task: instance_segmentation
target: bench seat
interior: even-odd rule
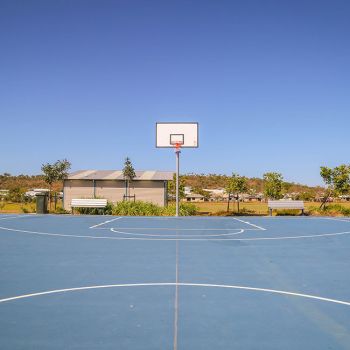
[[[72,213],[74,208],[105,208],[107,205],[107,199],[95,199],[91,198],[93,199],[73,199],[72,198],[71,203]]]
[[[305,209],[303,201],[293,200],[269,200],[268,203],[268,208],[271,216],[272,214],[272,210],[275,209],[297,209],[302,210],[302,214],[304,214],[304,209]]]

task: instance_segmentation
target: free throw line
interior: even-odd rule
[[[88,228],[92,229],[103,225],[117,220],[122,219],[122,217],[118,217],[111,220],[108,220],[104,222],[94,225]]]
[[[266,229],[262,227],[251,223],[240,219],[234,218],[233,219],[235,220],[246,224],[259,229],[265,231]]]

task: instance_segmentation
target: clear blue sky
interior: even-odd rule
[[[41,163],[66,158],[72,162],[72,169],[121,169],[125,156],[130,156],[136,169],[173,170],[175,160],[172,150],[156,149],[154,145],[155,121],[198,121],[200,125],[200,149],[182,151],[182,172],[211,173],[230,173],[234,171],[244,175],[261,177],[265,171],[280,171],[287,180],[311,184],[320,184],[319,165],[333,166],[350,161],[350,2],[346,0],[236,1],[222,1],[83,0],[66,1],[0,0],[0,172],[39,174]]]

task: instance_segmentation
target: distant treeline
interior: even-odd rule
[[[182,179],[185,186],[189,186],[193,188],[211,189],[220,188],[226,188],[229,176],[220,174],[195,174],[191,173],[182,176]],[[324,191],[324,188],[319,186],[314,187],[301,184],[294,183],[288,182],[284,182],[284,188],[286,192],[293,193],[293,192],[316,194]],[[263,179],[259,178],[248,178],[248,187],[258,193],[263,192]]]
[[[47,188],[48,186],[44,179],[43,175],[25,175],[21,174],[21,175],[14,176],[8,173],[0,174],[0,190],[11,190],[18,189],[24,192],[32,188]],[[53,184],[53,191],[62,191],[62,182],[57,182]]]
[[[5,172],[4,174],[0,174],[0,189],[7,189],[9,190],[18,188],[25,191],[32,188],[46,188],[48,183],[45,183],[43,175],[20,175],[14,176]],[[226,188],[229,176],[220,174],[195,174],[191,173],[191,174],[182,175],[181,177],[184,185],[194,188],[209,189]],[[285,182],[284,187],[289,193],[296,192],[302,193],[307,192],[315,195],[320,192],[324,192],[324,188],[317,186],[318,187],[313,187],[295,183]],[[258,193],[263,191],[263,179],[257,178],[248,178],[248,187]],[[53,191],[62,191],[62,182],[55,182],[53,185]]]

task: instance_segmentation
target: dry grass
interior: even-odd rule
[[[223,202],[204,202],[200,203],[195,203],[198,208],[199,212],[203,212],[211,214],[226,212],[227,208],[227,203]],[[256,202],[251,202],[247,203],[240,203],[240,212],[251,212],[257,215],[266,215],[268,211],[266,203]],[[237,203],[230,203],[230,213],[237,213]]]
[[[36,204],[34,203],[24,203],[0,202],[0,213],[25,213],[23,212],[34,213],[36,210]]]
[[[0,201],[0,213],[18,214],[19,213],[35,213],[36,211],[36,203],[20,203],[6,202]],[[61,202],[60,200],[57,205],[57,209],[61,208],[62,207]],[[52,211],[50,212],[54,212],[54,203],[52,203]]]
[[[199,214],[218,215],[216,214],[226,215],[227,203],[223,202],[203,202],[201,203],[194,203],[198,209]],[[30,213],[34,213],[36,209],[36,203],[26,203],[28,204],[18,203],[0,202],[0,213],[22,213],[26,212]],[[240,210],[242,213],[256,215],[267,215],[268,213],[267,203],[259,202],[248,202],[246,203],[240,203]],[[318,202],[305,202],[306,211],[310,208],[314,207],[318,208],[321,204]],[[233,214],[237,213],[237,203],[230,203],[230,213],[228,214]],[[350,209],[350,202],[344,202],[340,203],[336,203],[341,205],[342,207]],[[328,214],[333,215],[332,212]],[[52,209],[54,206],[52,203]],[[318,215],[316,213],[312,215]]]
[[[198,208],[199,212],[213,214],[221,213],[226,212],[227,206],[227,202],[203,202],[201,203],[195,203]],[[244,203],[240,203],[240,211],[257,215],[268,215],[268,210],[267,203],[261,202],[248,202]],[[321,203],[317,202],[305,202],[306,211],[312,207],[319,207]],[[237,213],[237,203],[230,203],[230,213]],[[350,208],[350,202],[337,203],[346,208]]]

